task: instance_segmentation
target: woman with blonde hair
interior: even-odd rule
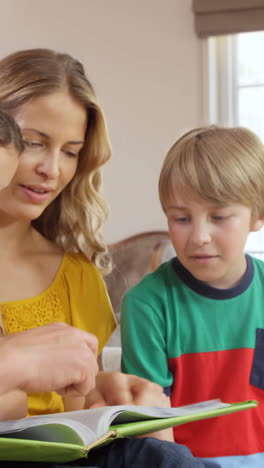
[[[0,299],[3,326],[7,335],[57,322],[63,322],[89,332],[97,337],[99,354],[115,327],[116,323],[101,272],[107,271],[111,267],[106,248],[100,232],[107,210],[101,195],[101,166],[110,158],[110,146],[103,114],[96,100],[93,88],[86,76],[82,64],[68,55],[45,49],[33,49],[14,53],[0,61],[0,102],[5,111],[12,115],[20,128],[25,148],[19,160],[18,168],[9,185],[0,192],[0,238],[1,242]],[[85,397],[64,398],[55,392],[28,394],[28,415],[51,413],[82,408],[87,405],[124,404],[162,405],[166,399],[160,386],[134,375],[98,372],[95,389]],[[149,438],[120,440],[94,452],[85,462],[86,466],[115,467],[128,468],[132,466],[143,467],[152,460],[160,468],[201,466],[200,462],[193,459],[187,449]]]
[[[93,87],[86,77],[82,64],[68,55],[45,49],[34,49],[17,52],[0,61],[0,99],[3,109],[15,115],[17,110],[33,99],[52,94],[58,91],[62,91],[82,106],[89,117],[89,123],[85,131],[83,142],[72,156],[79,156],[74,176],[58,199],[52,201],[44,212],[33,223],[38,231],[47,238],[68,251],[81,252],[100,268],[105,269],[109,266],[109,260],[106,255],[106,248],[100,234],[100,228],[107,212],[106,205],[100,194],[101,182],[101,166],[110,158],[111,152],[107,130],[102,110],[97,103]]]
[[[20,159],[17,171],[10,184],[0,194],[1,227],[0,231],[1,245],[0,301],[3,323],[7,334],[21,331],[54,322],[65,322],[95,334],[98,339],[99,354],[116,325],[112,309],[100,271],[105,273],[111,266],[100,230],[107,212],[106,205],[101,195],[101,167],[110,157],[110,146],[104,116],[97,102],[93,88],[86,76],[82,64],[71,56],[46,49],[33,49],[13,53],[0,61],[0,101],[4,110],[12,115],[20,127],[25,147]],[[82,407],[85,402],[64,402],[60,396],[55,394],[29,396],[29,415]],[[126,376],[110,376],[114,386],[112,398],[109,389],[109,374],[98,374],[98,388],[101,399],[110,404],[122,401],[121,390],[115,395],[115,384],[120,387],[119,377],[124,382],[126,403],[134,400]],[[135,377],[131,378],[140,395],[145,392],[145,385],[156,394],[162,391],[159,387],[138,379],[135,385]],[[104,385],[107,378],[107,394],[103,391]]]

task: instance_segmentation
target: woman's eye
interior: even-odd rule
[[[177,217],[172,220],[176,223],[185,223],[189,221],[189,218],[187,217]]]
[[[64,150],[64,153],[69,157],[73,158],[77,158],[79,154],[80,153],[69,150]]]

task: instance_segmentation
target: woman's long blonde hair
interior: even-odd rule
[[[20,106],[37,97],[55,92],[66,88],[72,97],[87,109],[88,121],[84,146],[80,154],[77,170],[73,179],[63,191],[45,210],[39,218],[32,223],[37,230],[48,239],[54,242],[68,252],[81,252],[103,272],[108,271],[111,267],[107,249],[100,231],[102,225],[108,213],[107,206],[100,193],[102,180],[101,167],[110,157],[111,151],[104,115],[96,100],[94,89],[85,74],[84,68],[80,62],[69,55],[46,49],[30,49],[16,52],[6,57],[0,61],[0,99],[1,107],[9,113],[14,114]]]

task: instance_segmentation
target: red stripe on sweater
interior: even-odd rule
[[[263,400],[263,391],[253,386],[249,382],[254,350],[250,349],[236,349],[234,350],[200,353],[182,355],[180,358],[169,358],[169,366],[174,376],[171,399],[172,406],[179,406],[216,398],[220,398],[225,402],[237,402],[247,400]],[[190,423],[174,428],[174,435],[177,442],[188,446],[196,457],[209,457],[235,455],[247,455],[264,451],[263,423],[264,419],[264,405],[257,408],[251,409],[229,415],[220,416],[216,418]]]

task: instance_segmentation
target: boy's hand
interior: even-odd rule
[[[170,407],[170,398],[164,394],[162,387],[143,378],[134,375],[126,374],[119,372],[99,372],[96,379],[96,386],[86,398],[86,407],[93,408],[104,406],[119,405],[129,405],[152,406]],[[152,437],[163,440],[174,442],[173,430],[171,428],[149,434],[138,437]]]
[[[63,395],[79,396],[87,394],[95,385],[95,377],[98,371],[97,360],[97,340],[95,336],[63,323],[55,323],[49,325],[6,336],[0,338],[0,348],[2,360],[5,364],[5,372],[6,378],[0,380],[0,393],[13,389],[18,388],[27,392],[39,392],[56,391]]]
[[[129,405],[152,406],[168,406],[166,395],[163,392],[163,388],[159,385],[134,375],[126,374],[119,372],[99,372],[96,378],[96,386],[89,394],[86,399],[86,407],[92,408],[111,405]]]

